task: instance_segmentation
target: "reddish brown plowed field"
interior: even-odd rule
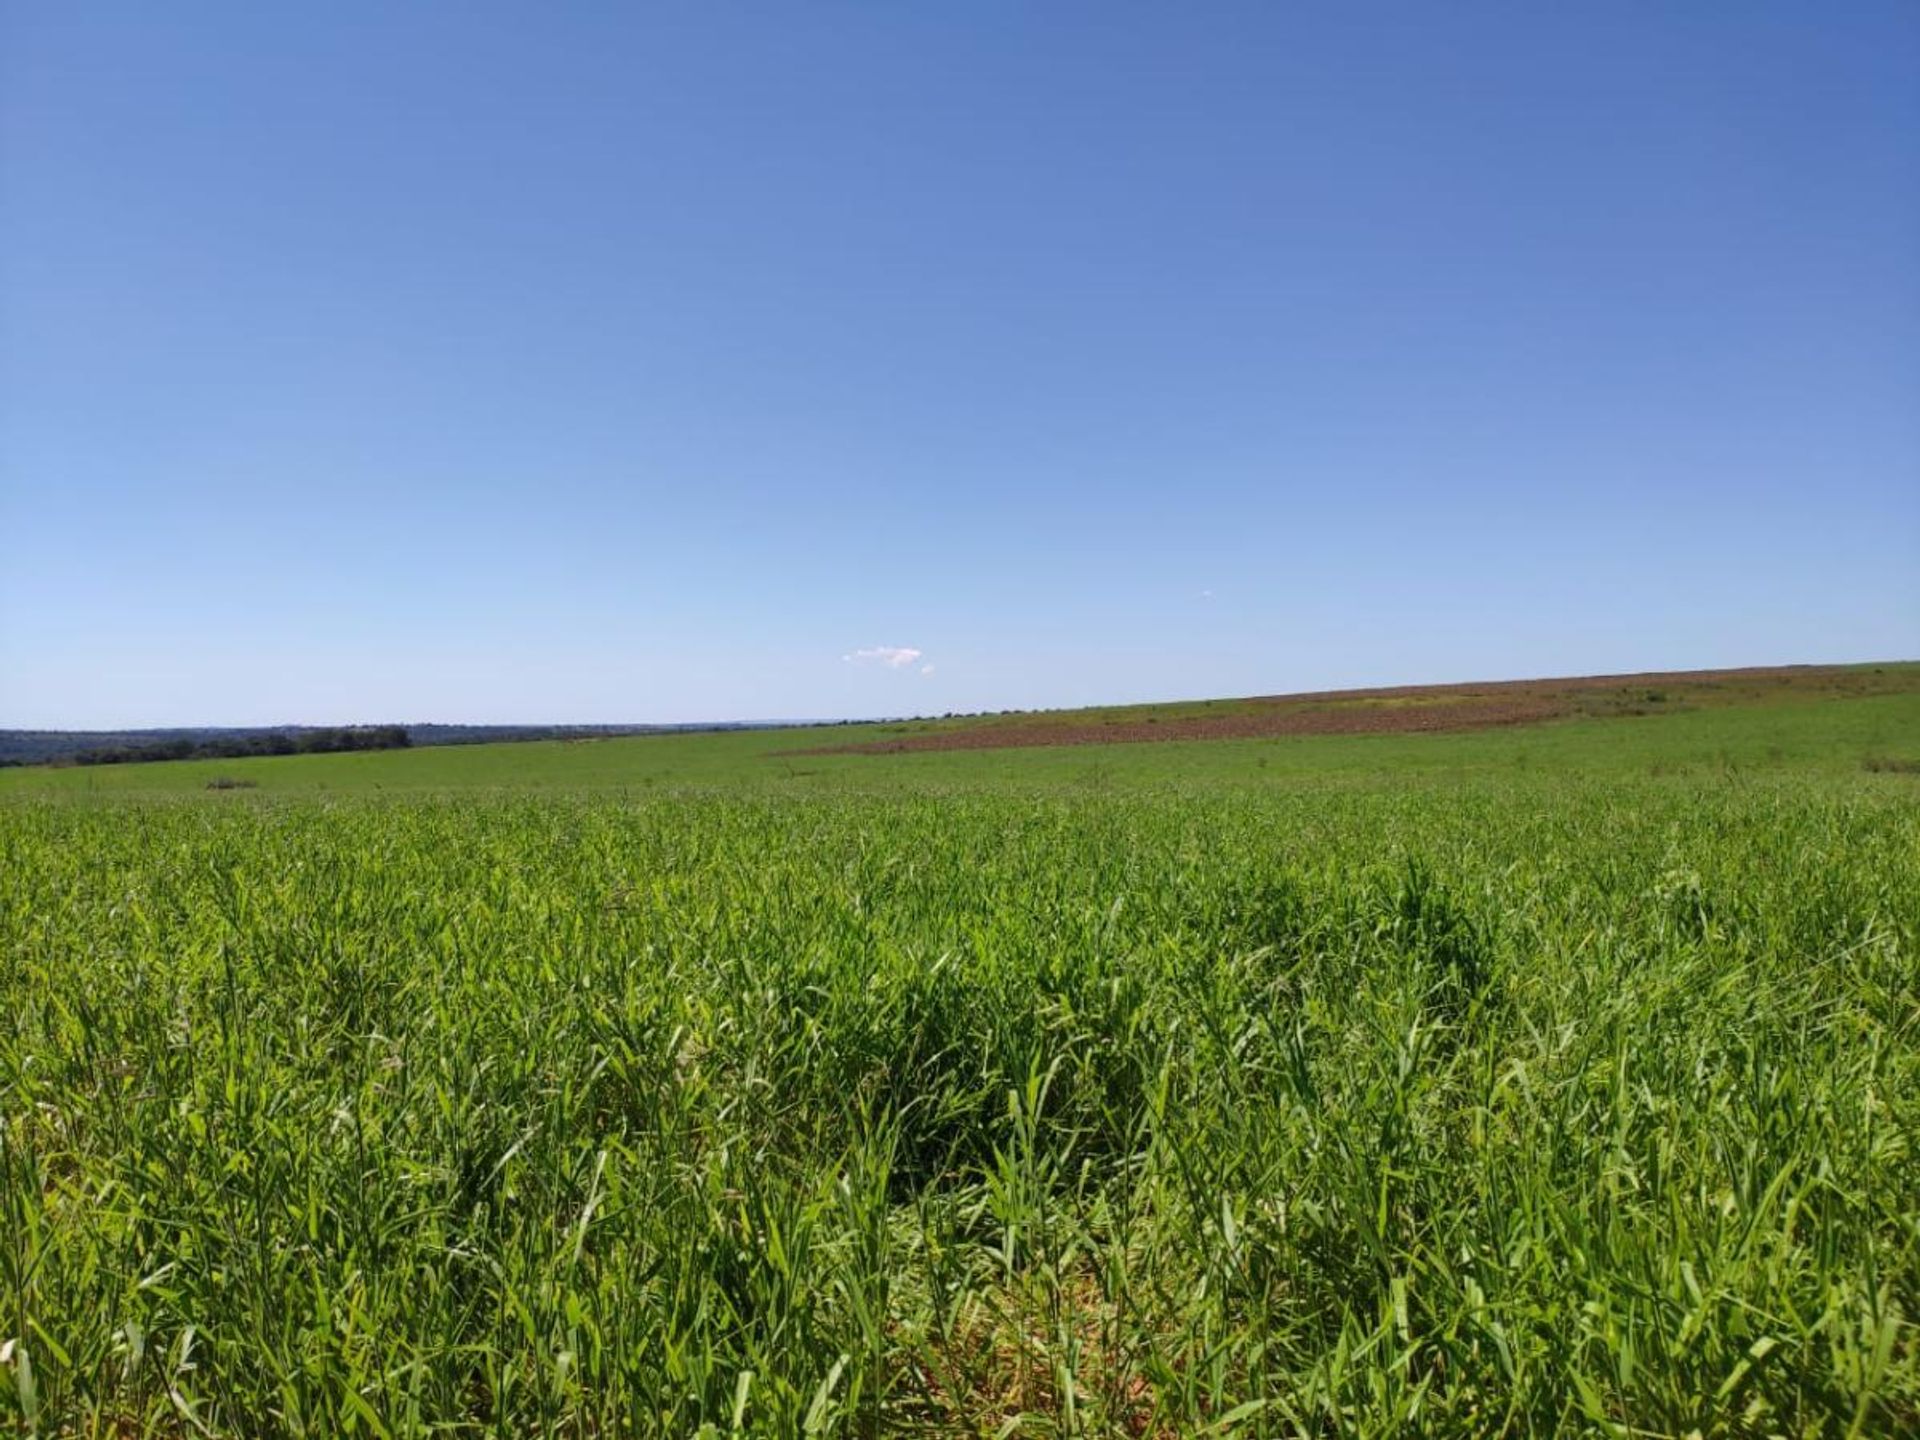
[[[1596,676],[1435,686],[1403,686],[1249,698],[1200,706],[1189,704],[1107,711],[1026,714],[941,722],[874,740],[788,752],[798,754],[882,754],[923,751],[1312,735],[1441,732],[1530,724],[1562,717],[1665,713],[1705,705],[1739,704],[1771,699],[1877,693],[1886,687],[1864,668],[1810,666]]]
[[[1252,708],[1212,715],[1110,722],[1005,724],[965,727],[835,747],[824,747],[795,753],[879,753],[1030,746],[1122,743],[1148,741],[1250,738],[1281,735],[1442,731],[1530,723],[1565,713],[1547,703],[1518,696],[1483,700],[1463,699],[1446,703],[1373,707],[1366,705]]]

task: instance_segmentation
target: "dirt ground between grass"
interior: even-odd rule
[[[1268,696],[1221,702],[1217,710],[1195,712],[1191,706],[1168,707],[1170,713],[1154,714],[1149,706],[1116,713],[1074,712],[972,718],[876,740],[791,751],[795,755],[860,754],[1312,735],[1444,732],[1533,724],[1564,717],[1646,715],[1712,705],[1759,703],[1765,700],[1879,693],[1911,684],[1909,675],[1860,667],[1799,666],[1607,675],[1433,686],[1399,686]]]

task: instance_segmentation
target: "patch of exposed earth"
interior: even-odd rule
[[[794,754],[888,754],[908,752],[1314,735],[1429,733],[1527,725],[1572,716],[1619,716],[1667,713],[1699,706],[1878,693],[1913,687],[1905,666],[1889,672],[1859,667],[1799,666],[1521,680],[1444,686],[1402,686],[1257,697],[1202,706],[1137,707],[1115,712],[1033,713],[937,723],[872,740],[786,752]]]

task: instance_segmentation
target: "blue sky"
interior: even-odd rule
[[[1589,671],[1920,656],[1920,7],[1895,4],[1502,5],[74,5],[0,4],[0,725],[32,726],[441,720],[647,720],[914,713]]]

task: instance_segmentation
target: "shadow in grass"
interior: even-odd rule
[[[1862,766],[1867,772],[1882,773],[1920,774],[1920,758],[1906,758],[1881,755],[1869,755],[1863,759]]]

